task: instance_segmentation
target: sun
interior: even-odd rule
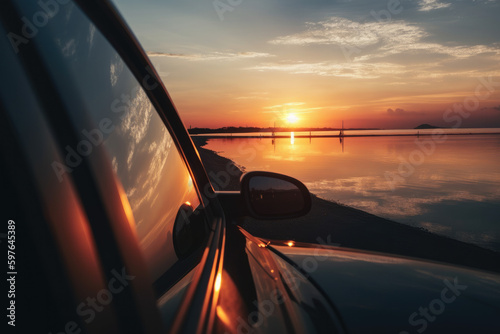
[[[294,114],[288,114],[286,117],[287,122],[292,124],[297,122],[300,119]]]

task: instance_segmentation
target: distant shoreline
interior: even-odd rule
[[[212,131],[203,133],[192,133],[190,137],[203,137],[208,139],[219,138],[265,138],[269,139],[290,138],[292,133],[295,138],[331,138],[364,137],[409,137],[442,136],[446,135],[455,136],[482,135],[500,135],[500,128],[442,128],[434,127],[436,128],[418,129],[343,129],[318,129],[309,131],[305,129],[277,129],[275,132],[268,129],[262,129],[262,131],[237,131],[233,132],[227,131],[216,132]]]
[[[414,134],[379,134],[351,135],[347,134],[341,135],[298,135],[294,135],[294,138],[328,138],[361,137],[404,137],[427,136],[434,136],[437,134],[427,133],[416,133]],[[230,133],[210,134],[192,134],[191,137],[201,137],[209,139],[224,138],[262,138],[271,139],[290,138],[290,135],[242,135],[235,133],[234,135]],[[496,133],[445,133],[440,135],[460,135],[464,136],[471,135],[500,135],[500,132]]]
[[[358,131],[369,130],[385,130],[378,128],[351,128],[347,129],[327,127],[320,128],[302,127],[270,127],[266,128],[254,127],[224,127],[215,129],[209,128],[191,128],[187,131],[192,135],[200,134],[223,133],[240,133],[263,132],[288,132],[292,131],[299,132],[308,132],[329,131],[352,130]]]
[[[356,131],[357,132],[364,131],[368,132],[373,131],[382,131],[395,132],[400,131],[404,132],[415,131],[411,133],[418,134],[421,130],[425,132],[420,135],[426,135],[426,131],[435,130],[443,130],[449,134],[469,134],[465,131],[472,130],[470,134],[500,134],[500,128],[460,128],[440,127],[423,124],[414,128],[404,129],[363,128],[333,128],[329,127],[319,128],[295,128],[291,127],[269,128],[245,127],[227,127],[214,129],[208,128],[190,128],[188,131],[191,136],[214,136],[233,135],[240,136],[243,134],[250,137],[254,136],[259,137],[263,134],[263,136],[276,137],[275,134],[291,132],[300,133],[308,132],[312,135],[317,136],[337,137],[342,136],[371,136],[388,135],[386,136],[413,135],[411,134],[387,134],[365,135],[355,135],[345,134],[346,130],[348,132]],[[318,135],[317,132],[339,132],[339,135]],[[480,131],[483,129],[494,129],[498,132],[473,132],[476,131]],[[308,138],[310,135],[300,135]],[[450,132],[448,131],[457,131],[455,132]]]
[[[328,201],[312,195],[312,208],[310,213],[303,217],[289,220],[267,221],[261,221],[250,218],[245,219],[241,226],[252,234],[266,239],[289,240],[300,242],[317,243],[319,239],[326,240],[344,247],[374,251],[461,265],[491,271],[500,272],[500,253],[474,245],[432,233],[426,230],[388,220],[354,208]],[[239,190],[239,179],[244,170],[244,166],[238,166],[231,160],[221,156],[215,152],[204,148],[210,138],[203,136],[192,136],[209,176],[234,166],[240,171],[234,175],[230,175],[230,181],[226,187],[218,190]]]

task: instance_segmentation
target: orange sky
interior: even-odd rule
[[[222,12],[207,4],[156,2],[143,6],[128,0],[123,0],[116,3],[137,35],[165,83],[186,126],[198,127],[257,126],[339,127],[344,119],[346,127],[391,128],[412,128],[423,123],[449,127],[500,127],[500,46],[498,12],[500,5],[498,1],[452,2],[433,0],[406,2],[382,20],[379,14],[387,10],[387,1],[352,2],[288,2],[281,0],[246,2]],[[298,121],[293,123],[287,121],[291,113]]]
[[[151,57],[155,65],[161,69],[166,68],[182,69],[196,73],[191,82],[175,70],[166,74],[160,70],[163,79],[186,125],[196,127],[251,126],[267,127],[275,126],[326,127],[339,127],[343,119],[347,127],[396,128],[412,128],[423,123],[454,127],[458,121],[447,122],[443,119],[446,109],[463,110],[463,114],[453,112],[448,118],[458,117],[462,118],[461,127],[500,127],[500,111],[493,108],[500,105],[500,91],[489,92],[483,87],[480,91],[482,95],[491,94],[487,100],[479,100],[474,94],[476,88],[485,86],[476,78],[457,78],[452,76],[426,82],[421,79],[413,79],[406,82],[393,82],[391,75],[373,79],[326,77],[309,74],[294,74],[270,71],[254,71],[238,68],[236,62],[229,64],[232,70],[225,70],[226,64],[222,61],[209,64],[203,62],[183,64],[184,60],[174,60],[162,57]],[[288,115],[294,115],[299,120],[294,123],[288,122]],[[242,60],[240,66],[250,66],[245,64],[253,61]],[[494,77],[491,81],[500,83],[500,78]],[[466,102],[469,112],[464,108]],[[189,70],[182,67],[188,66]]]

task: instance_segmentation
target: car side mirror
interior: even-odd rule
[[[309,213],[311,206],[311,196],[306,186],[301,182],[296,179],[285,175],[268,172],[250,172],[243,175],[241,179],[241,194],[246,208],[251,216],[258,219],[286,219],[299,217]]]

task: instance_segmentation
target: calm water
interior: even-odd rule
[[[344,138],[342,144],[338,138],[283,138],[279,139],[263,138],[219,138],[209,140],[207,147],[245,167],[246,171],[259,170],[273,171],[293,176],[304,182],[311,192],[325,199],[331,200],[406,224],[425,228],[431,231],[500,251],[500,134],[481,135],[457,135],[435,138],[429,136],[395,137],[360,137]]]

